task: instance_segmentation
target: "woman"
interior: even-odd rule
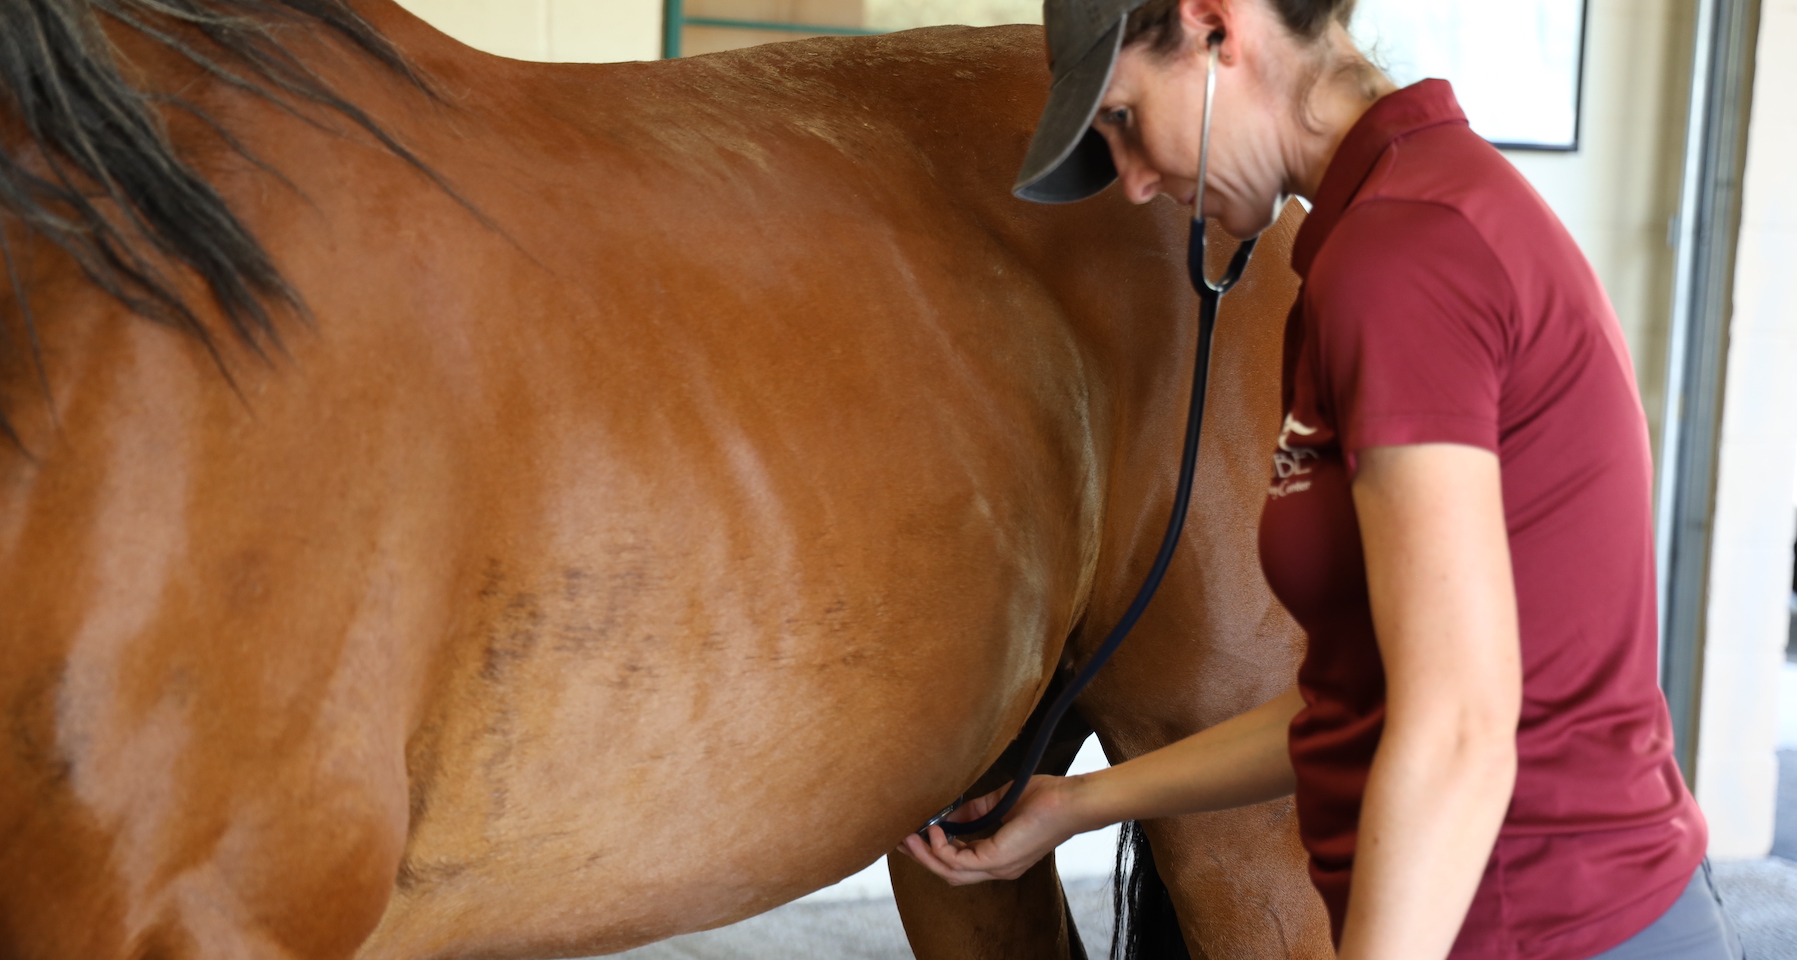
[[[1668,715],[1657,682],[1649,449],[1630,362],[1609,302],[1570,236],[1517,172],[1468,127],[1446,82],[1429,80],[1399,91],[1357,52],[1344,26],[1353,0],[1048,0],[1046,12],[1055,86],[1016,190],[1023,198],[1060,203],[1092,195],[1116,178],[1138,204],[1160,193],[1193,204],[1207,70],[1215,56],[1214,132],[1202,213],[1243,238],[1268,227],[1288,194],[1313,202],[1292,254],[1304,285],[1287,330],[1286,412],[1260,535],[1268,583],[1311,637],[1295,686],[1257,709],[1160,750],[1082,778],[1037,778],[1000,831],[969,844],[909,837],[903,850],[954,884],[1017,876],[1070,835],[1114,822],[1226,808],[1295,793],[1301,834],[1343,958],[1739,957],[1703,862],[1707,829],[1674,763]],[[957,820],[989,810],[998,795],[968,805]]]

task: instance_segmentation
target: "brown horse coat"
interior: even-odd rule
[[[382,0],[357,4],[446,94],[442,105],[331,42],[297,37],[295,49],[458,188],[497,230],[362,135],[307,124],[122,38],[148,83],[200,101],[291,184],[249,165],[196,123],[174,119],[177,139],[262,239],[312,311],[268,363],[223,339],[228,381],[197,340],[131,316],[58,254],[6,222],[40,326],[53,413],[23,366],[0,370],[0,390],[28,448],[0,452],[0,955],[23,957],[530,957],[607,952],[749,916],[868,865],[975,778],[1014,735],[1058,663],[1088,651],[1129,598],[1163,525],[1187,388],[1195,306],[1181,276],[1184,221],[1170,204],[1131,209],[1114,194],[1067,209],[1024,205],[1006,190],[1044,92],[1038,31],[939,29],[876,39],[804,42],[687,61],[603,66],[523,64],[468,51]],[[1299,638],[1261,583],[1252,540],[1275,425],[1279,328],[1292,292],[1285,225],[1226,304],[1196,508],[1187,541],[1156,606],[1081,707],[1114,759],[1140,753],[1260,701],[1288,684]],[[1152,826],[1190,941],[1209,956],[1321,955],[1327,946],[1283,804]],[[1047,887],[952,892],[900,877],[912,932],[986,929],[923,956],[1027,955],[1035,948],[983,920],[995,897],[1024,912]]]

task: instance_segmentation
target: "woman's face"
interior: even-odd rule
[[[1202,129],[1207,54],[1190,29],[1185,47],[1166,55],[1150,52],[1144,44],[1123,49],[1093,125],[1107,140],[1125,192],[1132,202],[1144,203],[1163,193],[1188,206],[1194,201]],[[1279,147],[1277,100],[1244,64],[1243,50],[1255,47],[1254,28],[1240,12],[1258,4],[1241,4],[1217,66],[1208,179],[1203,215],[1217,220],[1232,236],[1251,237],[1272,224],[1287,190],[1288,177]]]

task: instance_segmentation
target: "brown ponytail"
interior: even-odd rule
[[[1124,45],[1146,44],[1151,53],[1166,55],[1178,50],[1184,42],[1179,20],[1179,0],[1150,0],[1130,13],[1125,30]],[[1345,27],[1349,23],[1357,0],[1263,0],[1271,5],[1286,28],[1299,40],[1312,41],[1321,36],[1331,19],[1338,21]]]
[[[1331,19],[1338,21],[1344,27],[1348,26],[1356,5],[1356,0],[1269,0],[1287,28],[1296,36],[1306,40],[1314,40],[1320,36]]]

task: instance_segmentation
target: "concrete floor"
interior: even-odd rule
[[[857,900],[809,900],[797,902],[726,928],[679,937],[615,956],[635,960],[904,960],[911,958],[895,906],[889,895]],[[1741,932],[1750,960],[1797,960],[1797,749],[1780,752],[1781,783],[1777,835],[1772,857],[1758,861],[1718,864],[1716,870],[1725,905]],[[1077,923],[1091,957],[1107,956],[1111,929],[1110,886],[1103,877],[1084,877],[1067,881]]]

